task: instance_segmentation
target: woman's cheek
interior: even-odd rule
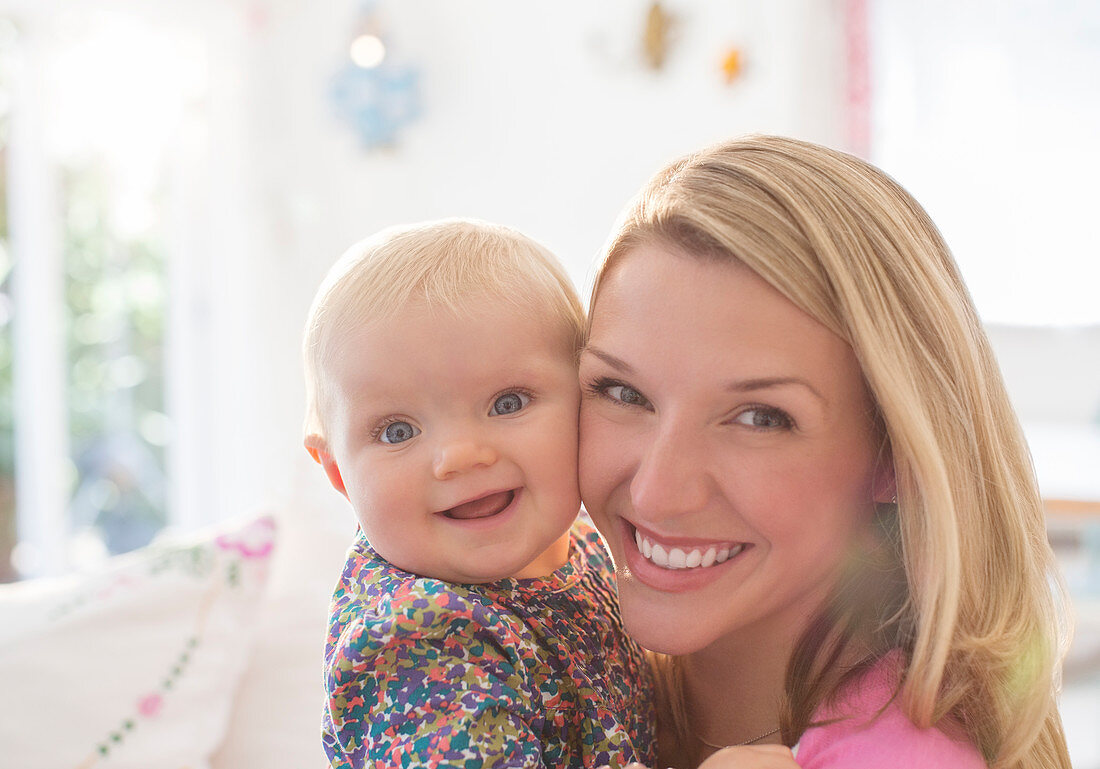
[[[582,404],[580,420],[579,447],[579,479],[581,494],[587,508],[594,516],[602,513],[616,472],[615,468],[617,455],[614,449],[618,432],[613,423],[599,416],[595,406]]]

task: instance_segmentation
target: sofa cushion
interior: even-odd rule
[[[243,670],[251,640],[254,618],[275,544],[275,524],[268,516],[180,539],[159,542],[141,550],[114,558],[95,573],[0,586],[0,738],[5,766],[62,768],[129,767],[136,769],[198,769],[209,766],[209,758],[224,736],[234,689]]]
[[[322,472],[301,452],[307,472],[298,487],[297,496],[277,512],[280,546],[273,563],[265,597],[256,618],[258,637],[236,693],[225,741],[211,759],[211,769],[318,769],[329,766],[321,741],[321,715],[325,703],[323,662],[329,600],[344,563],[346,551],[355,536],[356,523],[346,500],[332,490]]]

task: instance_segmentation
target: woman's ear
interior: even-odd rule
[[[338,465],[328,450],[327,443],[323,437],[317,434],[308,434],[304,440],[304,446],[313,459],[322,466],[332,486],[339,492],[346,497],[348,496]]]

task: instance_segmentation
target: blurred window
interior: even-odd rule
[[[172,165],[171,151],[190,99],[200,90],[205,74],[171,30],[124,16],[68,16],[59,21],[44,13],[26,27],[0,17],[0,257],[0,581],[70,570],[144,545],[171,520],[168,464],[172,430],[166,394],[168,319],[167,199]]]
[[[872,159],[899,179],[929,211],[953,249],[982,316],[988,322],[1015,324],[1100,324],[1096,286],[1100,284],[1100,248],[1092,231],[1100,200],[1096,184],[1100,168],[1100,3],[1071,0],[924,0],[871,0],[869,8],[872,46],[873,136]]]

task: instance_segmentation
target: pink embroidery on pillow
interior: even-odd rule
[[[245,558],[252,559],[265,558],[270,554],[274,547],[273,533],[276,527],[274,519],[269,515],[256,520],[244,529],[236,532],[219,536],[215,540],[216,545],[222,550],[235,551]]]
[[[139,700],[137,707],[139,714],[145,717],[150,718],[156,717],[160,712],[163,705],[163,697],[158,693],[150,693]]]

